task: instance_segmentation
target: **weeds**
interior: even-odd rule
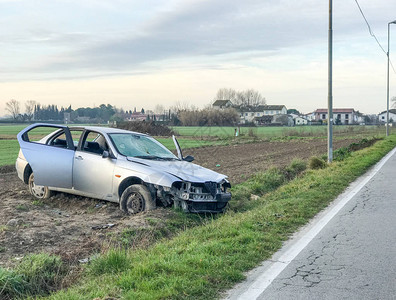
[[[25,205],[19,204],[21,205],[17,205],[16,208],[18,210],[23,211],[27,211],[30,209]]]
[[[8,298],[17,297],[24,297],[32,295],[44,295],[59,288],[60,284],[65,273],[65,269],[60,258],[56,256],[40,253],[42,254],[32,254],[24,257],[14,270],[6,270],[0,267],[0,297]]]
[[[233,211],[243,211],[251,208],[249,199],[254,199],[264,195],[269,192],[273,191],[289,181],[295,178],[306,170],[307,166],[305,161],[294,159],[290,165],[284,168],[272,168],[264,172],[254,175],[243,184],[237,186],[232,189],[232,199],[230,203],[230,209]]]
[[[40,207],[44,206],[46,204],[41,200],[33,200],[32,203],[32,205]]]

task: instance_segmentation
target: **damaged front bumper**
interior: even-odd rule
[[[186,212],[199,213],[219,213],[224,211],[228,203],[231,199],[231,193],[227,191],[231,186],[227,180],[224,180],[218,183],[214,182],[193,183],[187,182],[176,182],[172,185],[171,192],[173,198],[174,206],[181,209]]]

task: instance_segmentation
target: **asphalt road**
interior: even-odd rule
[[[253,271],[244,283],[240,284],[228,294],[228,299],[396,299],[396,155],[394,151],[385,163],[377,168],[366,181],[355,184],[355,191],[343,205],[313,237],[302,248],[290,261],[277,261],[282,253],[275,254],[273,260],[265,262],[260,268]],[[306,239],[310,228],[307,228],[294,239],[297,240]],[[293,251],[298,245],[292,242],[280,252]],[[277,263],[284,265],[278,273],[271,271]]]

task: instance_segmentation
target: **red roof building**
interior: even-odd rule
[[[352,108],[334,108],[333,111],[333,123],[336,124],[340,124],[347,125],[354,124],[357,120],[356,111]],[[315,121],[319,121],[321,120],[323,121],[328,119],[328,109],[318,109],[314,111],[315,119]]]

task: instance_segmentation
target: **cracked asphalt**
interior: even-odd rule
[[[396,221],[396,154],[393,154],[380,170],[330,221],[319,233],[272,282],[257,299],[396,299],[396,233],[395,229]],[[229,298],[241,299],[235,295]]]

